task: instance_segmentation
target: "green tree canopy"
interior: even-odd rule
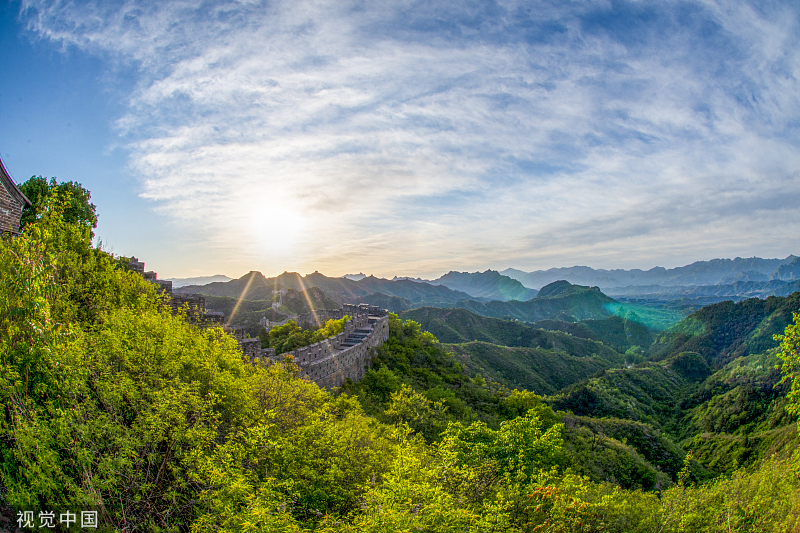
[[[783,374],[783,380],[780,382],[791,381],[791,389],[787,397],[793,402],[787,410],[796,415],[800,414],[800,313],[793,313],[794,322],[786,327],[783,335],[775,335],[774,339],[781,342],[779,356],[783,362],[781,369]]]
[[[63,199],[69,199],[63,210],[64,221],[71,224],[77,224],[90,227],[93,231],[97,224],[96,206],[90,202],[91,194],[80,183],[71,181],[58,183],[55,178],[48,179],[41,176],[33,176],[18,187],[32,203],[24,208],[20,220],[20,229],[32,223],[40,217],[43,207],[48,196],[52,193]]]

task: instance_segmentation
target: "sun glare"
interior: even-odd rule
[[[252,238],[251,242],[257,245],[259,253],[268,256],[279,256],[284,257],[299,253],[299,244],[306,226],[306,218],[301,214],[300,210],[281,205],[264,205],[251,215],[249,228]]]

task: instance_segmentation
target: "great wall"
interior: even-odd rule
[[[330,319],[339,320],[346,316],[353,317],[344,326],[342,333],[319,342],[284,354],[276,354],[274,347],[262,349],[260,338],[248,338],[242,326],[224,324],[224,315],[220,312],[206,309],[204,296],[200,294],[173,293],[171,281],[157,279],[157,273],[150,271],[144,272],[144,263],[132,256],[129,263],[129,269],[140,274],[147,280],[158,285],[160,291],[168,295],[174,313],[184,311],[190,322],[207,327],[222,327],[224,331],[236,339],[242,351],[244,359],[252,364],[271,364],[290,355],[301,370],[301,376],[311,380],[321,387],[328,388],[342,387],[348,379],[355,381],[363,378],[377,347],[387,341],[389,336],[388,311],[368,304],[343,304],[342,308],[331,310],[318,310],[290,317],[281,322],[271,322],[262,317],[261,325],[267,329],[286,324],[291,318],[302,328],[320,327]]]
[[[389,337],[388,312],[377,307],[364,304],[343,304],[342,309],[330,310],[320,310],[296,316],[296,323],[302,327],[317,327],[332,319],[342,319],[346,314],[353,318],[345,323],[343,332],[320,342],[288,352],[307,377],[322,387],[328,388],[341,387],[348,379],[355,381],[362,379],[374,354],[374,349],[383,344]],[[274,349],[261,349],[261,357],[275,358]]]

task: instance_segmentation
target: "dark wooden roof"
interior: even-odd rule
[[[19,201],[28,206],[32,205],[31,201],[21,192],[8,173],[0,158],[0,183],[8,190],[11,195],[16,197]]]

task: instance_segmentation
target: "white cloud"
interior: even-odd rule
[[[736,3],[698,3],[689,24],[678,23],[680,5],[640,3],[628,9],[653,11],[668,22],[634,24],[623,39],[601,25],[595,29],[594,12],[611,9],[607,5],[543,6],[526,15],[526,4],[504,3],[497,14],[479,4],[316,2],[119,2],[27,1],[22,5],[31,29],[47,39],[81,48],[138,69],[138,87],[117,124],[142,181],[142,194],[175,220],[183,235],[202,235],[213,253],[226,253],[233,268],[280,271],[285,262],[336,274],[363,269],[382,274],[433,274],[451,268],[545,267],[578,263],[611,266],[708,258],[709,251],[721,255],[796,253],[800,215],[783,207],[780,191],[797,191],[800,52],[796,8],[781,6],[765,13]],[[772,230],[781,222],[790,234]]]

